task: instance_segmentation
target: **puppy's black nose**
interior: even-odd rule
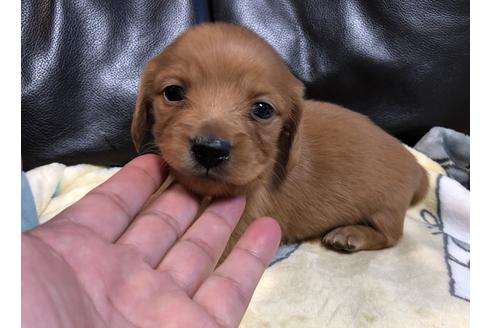
[[[196,161],[205,168],[208,169],[215,167],[228,160],[230,155],[230,151],[231,145],[227,140],[205,137],[200,137],[193,140],[191,148],[192,153]]]

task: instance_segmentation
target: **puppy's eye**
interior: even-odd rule
[[[180,86],[176,85],[172,85],[167,87],[164,89],[164,96],[167,100],[171,102],[175,102],[184,100],[185,96],[185,94],[184,89]]]
[[[262,120],[267,120],[273,116],[274,112],[272,106],[267,103],[263,102],[258,102],[253,105],[251,115],[256,119],[261,121]]]

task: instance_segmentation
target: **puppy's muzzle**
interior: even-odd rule
[[[207,170],[218,166],[228,160],[230,156],[231,145],[229,141],[222,139],[211,137],[199,137],[192,140],[191,151],[195,160],[202,166]]]

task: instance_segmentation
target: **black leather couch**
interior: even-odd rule
[[[382,0],[366,1],[344,0],[321,1],[271,0],[176,0],[22,0],[22,159],[25,170],[55,161],[67,164],[84,163],[107,165],[122,165],[135,156],[130,136],[130,124],[135,102],[139,78],[144,64],[161,50],[181,32],[194,24],[207,21],[226,21],[246,26],[262,36],[275,47],[297,76],[307,84],[306,97],[338,103],[367,115],[382,127],[411,146],[433,126],[443,126],[469,134],[469,0]]]

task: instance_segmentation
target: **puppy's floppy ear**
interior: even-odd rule
[[[301,149],[300,134],[300,123],[302,115],[302,111],[304,90],[304,86],[301,81],[295,79],[295,82],[291,88],[293,92],[290,101],[291,105],[291,109],[288,117],[282,128],[278,142],[277,160],[274,169],[274,186],[279,186],[284,180],[286,176],[296,165],[299,159]]]
[[[154,66],[152,62],[150,62],[145,67],[143,76],[140,82],[139,91],[137,98],[135,110],[133,116],[131,130],[132,140],[135,147],[138,152],[150,134],[153,123],[152,102],[151,96],[154,71]]]

